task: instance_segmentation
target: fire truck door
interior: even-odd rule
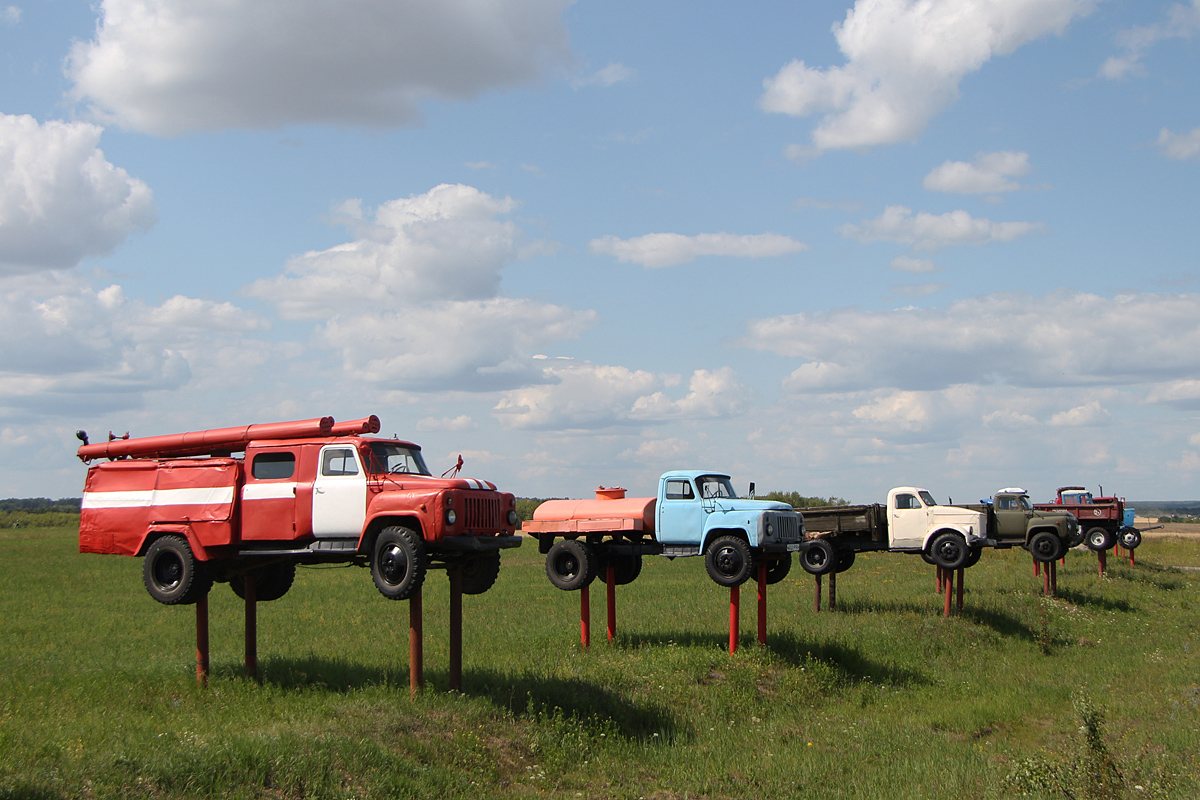
[[[366,476],[354,447],[345,445],[330,445],[322,448],[317,476],[314,482],[312,514],[313,535],[317,537],[359,536],[365,521],[367,491]]]

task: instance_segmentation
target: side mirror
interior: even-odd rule
[[[752,480],[749,484],[748,497],[749,499],[753,499],[755,496],[755,484]]]

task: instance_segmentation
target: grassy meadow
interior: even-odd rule
[[[770,592],[769,645],[756,647],[753,589],[745,586],[739,653],[727,654],[728,592],[709,582],[700,559],[647,558],[640,580],[618,591],[618,637],[605,642],[603,588],[592,587],[593,647],[579,645],[579,596],[551,588],[534,544],[507,553],[494,590],[464,599],[463,694],[448,693],[446,577],[431,571],[425,590],[425,692],[409,699],[406,604],[383,600],[362,568],[303,568],[286,598],[258,606],[260,682],[242,677],[242,605],[226,585],[215,586],[210,603],[212,676],[208,689],[195,685],[193,607],[161,607],[142,588],[140,559],[77,554],[73,529],[0,530],[0,800],[127,797],[332,798],[738,798],[1197,797],[1200,787],[1200,572],[1174,568],[1200,565],[1200,542],[1151,538],[1138,550],[1135,568],[1113,557],[1102,580],[1093,553],[1072,552],[1058,574],[1059,597],[1045,600],[1024,551],[989,552],[967,574],[965,610],[943,620],[932,569],[915,556],[865,555],[838,580],[838,612],[813,613],[813,580],[798,569]]]

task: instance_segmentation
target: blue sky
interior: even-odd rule
[[[349,419],[378,413],[386,433],[420,442],[438,472],[463,454],[466,472],[524,496],[583,496],[600,484],[648,494],[663,470],[690,466],[730,471],[738,484],[874,502],[896,484],[922,484],[942,498],[974,499],[1016,483],[1047,499],[1058,485],[1077,483],[1147,500],[1196,498],[1200,464],[1200,225],[1196,224],[1200,165],[1200,0],[856,0],[756,4],[539,0],[384,2],[112,0],[0,2],[0,446],[5,496],[73,496],[83,488],[73,431],[146,435],[322,415]]]

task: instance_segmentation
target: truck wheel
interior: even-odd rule
[[[724,535],[716,538],[711,542],[705,553],[705,565],[710,578],[719,585],[728,587],[739,586],[751,577],[754,564],[748,541],[734,535]]]
[[[607,554],[605,567],[611,565],[614,569],[614,585],[626,585],[632,583],[640,574],[642,567],[642,555],[637,553],[629,554]]]
[[[983,550],[982,546],[975,546],[970,548],[968,556],[964,564],[964,568],[968,568],[974,566],[980,560]]]
[[[280,562],[254,570],[250,573],[255,577],[255,593],[256,601],[265,602],[280,599],[288,592],[293,584],[296,572],[296,566],[294,562]],[[229,579],[230,587],[239,598],[245,599],[245,574],[232,575]]]
[[[1029,549],[1034,559],[1042,563],[1052,562],[1061,557],[1063,548],[1058,536],[1048,531],[1042,531],[1035,534],[1030,541]]]
[[[842,550],[837,552],[837,559],[835,568],[835,572],[840,573],[849,569],[854,563],[856,556],[855,550]]]
[[[178,535],[166,535],[155,540],[146,551],[143,568],[144,583],[150,595],[160,603],[171,605],[178,604],[193,604],[208,593],[212,584],[212,576],[208,566],[196,559],[186,539]]]
[[[944,569],[955,570],[964,567],[970,550],[962,536],[956,533],[946,532],[935,536],[929,547],[929,552],[936,565]]]
[[[800,561],[802,568],[807,572],[814,575],[823,575],[833,570],[837,562],[837,556],[831,544],[823,539],[818,539],[809,547],[801,552]]]
[[[792,565],[792,558],[791,553],[786,553],[776,558],[772,559],[766,562],[767,571],[766,574],[766,581],[768,585],[773,585],[778,583],[785,579],[790,572]]]
[[[593,550],[588,544],[575,540],[563,540],[554,544],[547,555],[545,566],[548,579],[555,587],[565,591],[575,591],[590,585],[596,577],[598,566],[598,560]]]
[[[1116,537],[1114,533],[1103,528],[1099,527],[1094,527],[1087,532],[1086,543],[1088,548],[1096,552],[1106,551],[1112,547],[1116,541]]]
[[[1122,547],[1129,550],[1134,550],[1140,545],[1142,538],[1140,531],[1132,527],[1122,528],[1119,532],[1119,540]]]
[[[485,593],[493,586],[498,577],[501,561],[500,552],[495,551],[463,559],[461,565],[461,589],[464,594],[475,595]]]
[[[927,551],[921,551],[920,556],[924,562],[931,566],[938,566],[937,562],[933,558]]]
[[[373,580],[377,588],[384,597],[394,600],[408,599],[422,586],[426,571],[426,554],[423,540],[411,529],[401,526],[390,526],[383,529],[376,538],[372,552],[371,571]]]

